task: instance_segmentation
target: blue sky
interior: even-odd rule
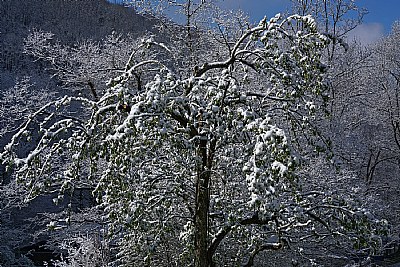
[[[366,24],[377,23],[382,25],[386,33],[390,31],[393,22],[400,19],[400,0],[358,0],[356,2],[359,7],[366,7],[370,13],[365,16],[364,21]],[[221,1],[225,7],[237,9],[240,8],[249,14],[252,20],[261,20],[265,14],[270,17],[277,13],[283,13],[286,11],[290,10],[291,2],[290,0],[221,0]]]
[[[390,31],[392,25],[394,21],[400,20],[400,0],[359,0],[359,5],[368,8],[369,14],[365,16],[364,22],[368,24],[369,23],[378,23],[383,25],[386,33]]]
[[[372,43],[390,32],[392,24],[396,21],[400,19],[400,0],[359,0],[355,3],[361,8],[366,8],[369,13],[364,18],[364,23],[350,33],[349,39],[356,39],[364,44],[368,44]],[[288,10],[290,13],[291,1],[289,0],[221,0],[224,7],[234,9],[240,8],[247,13],[252,21],[257,21],[263,18],[264,14],[270,17],[278,13],[284,13]]]

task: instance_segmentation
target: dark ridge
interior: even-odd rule
[[[105,0],[88,0],[72,1],[58,0],[54,1],[44,0],[4,0],[0,2],[0,73],[2,70],[23,72],[26,68],[22,67],[26,65],[23,60],[22,47],[23,41],[31,29],[38,29],[55,34],[55,38],[59,40],[64,44],[70,44],[86,39],[99,40],[110,34],[114,31],[120,33],[129,33],[134,36],[139,36],[147,32],[153,32],[155,21],[144,17],[136,13],[134,9],[110,3]],[[0,91],[6,82],[0,78]]]

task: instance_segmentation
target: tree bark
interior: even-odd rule
[[[207,182],[208,178],[204,177],[209,175],[204,173],[200,178],[198,184],[197,182],[196,205],[197,205],[195,215],[195,267],[208,267],[210,263],[208,258],[208,222],[209,202],[209,198]]]
[[[196,191],[195,205],[196,205],[195,215],[194,230],[194,246],[195,258],[194,267],[209,267],[211,263],[210,258],[208,254],[208,221],[209,207],[210,201],[209,194],[210,172],[207,167],[208,163],[207,148],[207,141],[206,137],[202,136],[200,138],[200,143],[198,152],[198,156],[200,157],[201,161],[199,164],[197,172]]]

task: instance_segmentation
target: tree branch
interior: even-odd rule
[[[250,267],[254,265],[254,259],[258,254],[259,253],[266,250],[278,250],[282,248],[284,244],[280,243],[266,243],[256,248],[255,248],[249,257],[249,258],[246,264],[243,265],[243,267]]]
[[[227,226],[226,226],[217,233],[208,249],[208,257],[211,259],[222,240],[229,234],[235,224],[231,224]],[[263,219],[259,218],[258,214],[256,211],[252,216],[247,218],[243,219],[236,223],[236,225],[242,225],[240,226],[251,225],[264,225],[269,223],[270,221],[275,220],[275,216],[272,217],[267,219]]]

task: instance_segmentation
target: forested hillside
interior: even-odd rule
[[[3,98],[1,110],[2,116],[0,123],[0,134],[5,134],[6,130],[16,126],[12,121],[20,122],[13,117],[35,104],[17,103],[16,99],[24,94],[24,102],[36,102],[39,106],[40,98],[45,97],[40,94],[26,94],[26,90],[40,91],[49,88],[48,95],[57,93],[60,83],[50,75],[54,74],[46,71],[49,67],[48,63],[36,60],[24,52],[24,42],[29,35],[38,31],[53,33],[54,41],[64,45],[79,47],[85,43],[94,43],[104,40],[114,32],[128,34],[134,37],[140,36],[147,32],[153,31],[152,22],[135,13],[132,9],[125,8],[120,5],[113,5],[106,1],[30,1],[19,0],[15,1],[2,1],[0,9],[0,87]],[[7,93],[14,85],[21,86],[19,90]],[[4,114],[6,108],[12,114]]]
[[[76,82],[69,83],[60,79],[57,75],[60,66],[66,72],[76,70],[65,68],[66,64],[78,68],[84,64],[77,61],[81,58],[87,64],[99,60],[99,52],[104,53],[103,57],[111,61],[118,61],[113,54],[118,54],[120,58],[125,61],[126,53],[129,53],[133,46],[130,42],[137,37],[154,32],[153,22],[139,15],[132,9],[102,1],[19,1],[1,1],[0,6],[0,146],[3,147],[8,143],[20,124],[26,120],[29,115],[47,102],[66,94],[84,94],[90,87],[87,80],[78,81],[85,75],[98,76],[94,67],[84,74],[77,72],[75,77],[68,76]],[[41,260],[50,258],[54,249],[49,242],[50,250],[36,245],[48,239],[48,234],[40,234],[49,222],[48,212],[58,212],[63,211],[68,202],[74,202],[74,209],[90,206],[90,192],[78,191],[70,201],[65,201],[61,207],[55,206],[52,200],[55,195],[47,195],[29,203],[23,202],[26,194],[17,187],[2,165],[0,169],[0,178],[2,182],[0,212],[0,266],[31,266],[30,260],[22,256],[29,251],[20,252],[27,247],[33,251],[35,247],[44,257],[32,255],[40,265]],[[49,40],[42,36],[50,33],[55,54],[61,65],[53,66],[51,59],[40,61],[27,51],[29,43],[31,49],[40,49],[40,45]],[[105,87],[106,82],[95,77],[93,82]],[[116,71],[117,66],[110,64],[108,72]],[[80,92],[72,92],[74,85]],[[21,150],[30,149],[28,145]],[[28,39],[34,36],[38,39]]]
[[[213,1],[130,1],[130,8],[103,1],[6,1],[0,3],[0,266],[56,266],[364,266],[396,264],[398,260],[400,195],[400,126],[399,69],[400,25],[394,24],[390,34],[369,47],[348,40],[347,36],[362,20],[366,13],[356,1],[346,0],[291,1],[293,14],[279,15],[252,25],[244,14],[220,9]],[[184,18],[181,26],[167,18],[176,11]]]

